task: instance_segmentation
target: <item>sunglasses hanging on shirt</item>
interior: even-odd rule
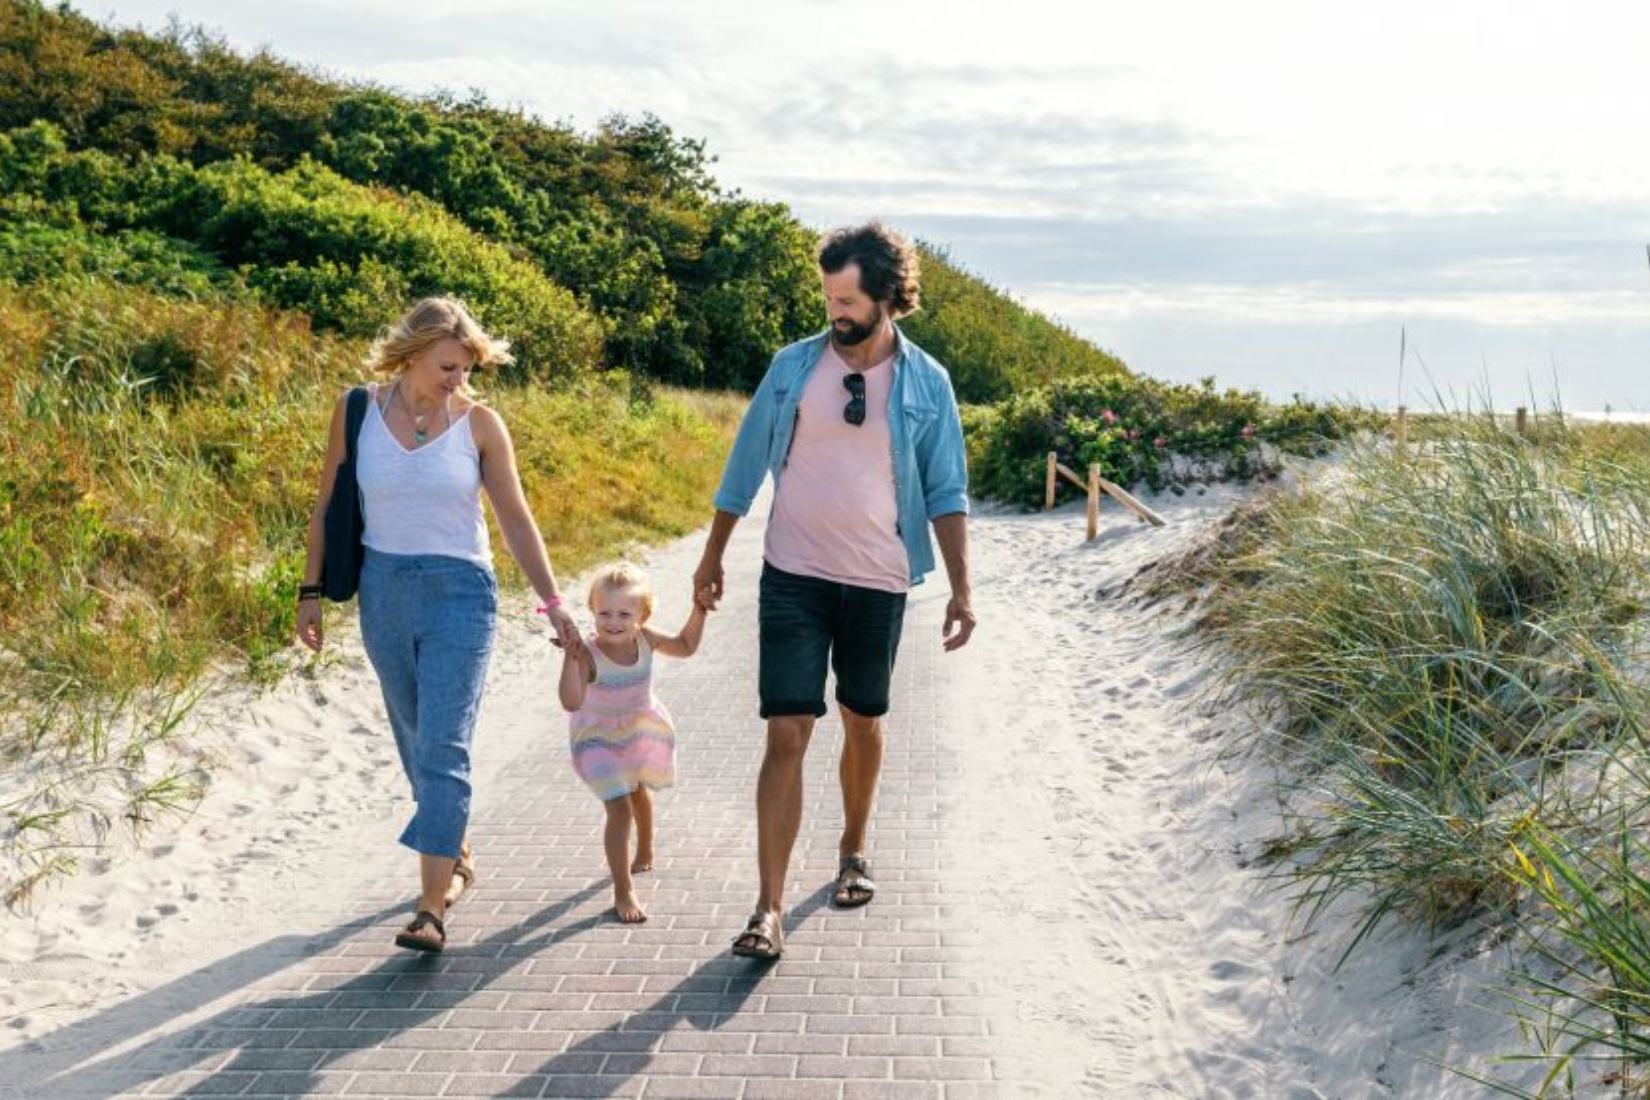
[[[865,377],[863,373],[855,372],[844,376],[842,380],[844,387],[850,392],[850,399],[843,410],[843,418],[848,424],[856,426],[862,425],[866,416],[866,396]]]

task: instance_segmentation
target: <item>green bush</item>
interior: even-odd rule
[[[1044,505],[1047,454],[1053,452],[1064,465],[1083,474],[1090,464],[1098,464],[1102,476],[1126,487],[1142,484],[1154,489],[1191,480],[1247,479],[1274,473],[1278,452],[1311,453],[1359,429],[1378,426],[1383,420],[1368,411],[1298,402],[1271,406],[1258,393],[1215,389],[1212,378],[1196,386],[1166,384],[1119,373],[1063,381],[1022,392],[986,410],[971,410],[966,424],[974,492],[1032,509]],[[1061,495],[1073,491],[1062,483]]]
[[[548,379],[598,368],[602,358],[603,326],[570,292],[550,281],[536,266],[474,232],[430,200],[352,184],[313,160],[276,175],[245,160],[221,161],[200,169],[168,157],[142,157],[128,167],[100,152],[68,153],[45,126],[10,134],[14,149],[27,143],[30,153],[10,176],[18,189],[1,201],[49,210],[58,221],[104,231],[111,243],[85,248],[87,255],[129,258],[126,264],[102,263],[159,289],[175,289],[180,271],[208,280],[213,266],[237,272],[244,285],[274,306],[307,312],[319,327],[354,336],[372,335],[416,298],[441,292],[465,298],[484,325],[511,332],[518,362],[511,376]],[[20,265],[30,257],[0,241],[0,261],[14,254]],[[135,262],[150,256],[151,282]]]
[[[234,277],[200,250],[184,242],[146,230],[126,230],[101,234],[76,226],[63,227],[25,217],[8,218],[6,200],[0,199],[0,279],[18,285],[58,282],[84,277],[100,278],[132,286],[142,286],[165,294],[194,298],[221,297]]]

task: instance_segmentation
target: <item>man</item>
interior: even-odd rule
[[[908,589],[934,568],[931,524],[951,586],[941,641],[948,652],[966,644],[974,628],[967,560],[967,480],[960,418],[947,371],[902,334],[894,322],[920,306],[918,256],[907,238],[877,223],[835,230],[822,241],[819,258],[829,329],[776,353],[744,416],[715,501],[716,513],[695,580],[695,590],[723,594],[722,558],[730,535],[770,473],[775,481],[775,497],[766,530],[760,593],[760,715],[767,720],[767,744],[757,786],[759,889],[757,908],[732,946],[736,955],[772,959],[783,952],[784,881],[802,817],[804,756],[817,718],[824,715],[827,662],[835,672],[844,739],[839,769],[845,821],[832,904],[845,908],[868,904],[876,888],[863,852],[883,754],[883,723]]]

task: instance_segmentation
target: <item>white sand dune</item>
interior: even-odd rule
[[[1008,994],[1000,1018],[1006,1064],[1028,1096],[1345,1098],[1485,1096],[1488,1088],[1441,1067],[1465,1067],[1533,1085],[1540,1070],[1490,1065],[1489,1056],[1525,1049],[1506,1017],[1474,1006],[1496,1004],[1490,988],[1510,961],[1490,948],[1493,936],[1468,932],[1441,938],[1420,929],[1390,926],[1336,970],[1359,914],[1338,908],[1304,939],[1292,935],[1290,897],[1254,863],[1266,839],[1279,831],[1274,778],[1262,763],[1232,757],[1236,717],[1211,703],[1209,658],[1177,639],[1185,609],[1147,606],[1118,592],[1143,566],[1184,549],[1252,490],[1217,485],[1200,494],[1148,498],[1169,524],[1150,528],[1108,505],[1099,539],[1085,545],[1082,514],[1072,508],[1034,516],[984,515],[973,526],[979,612],[988,627],[959,681],[972,693],[962,754],[969,834],[959,848],[976,903],[959,915],[1002,949],[991,956],[988,982]]]
[[[1080,510],[1026,516],[982,509],[971,527],[980,630],[973,645],[945,661],[957,685],[957,805],[947,851],[962,900],[953,917],[993,949],[979,960],[979,978],[996,1011],[996,1058],[1014,1096],[1069,1097],[1466,1098],[1488,1090],[1439,1066],[1488,1067],[1488,1054],[1519,1050],[1520,1038],[1504,1017],[1477,1008],[1507,961],[1474,932],[1441,939],[1394,925],[1335,970],[1356,914],[1339,911],[1308,939],[1291,939],[1289,901],[1251,863],[1277,822],[1270,777],[1260,765],[1219,757],[1234,718],[1201,702],[1210,666],[1176,641],[1177,608],[1145,608],[1114,593],[1142,566],[1185,546],[1247,492],[1218,486],[1205,493],[1151,500],[1170,524],[1151,529],[1108,507],[1100,539],[1085,545]],[[110,854],[77,878],[45,889],[30,910],[4,916],[0,931],[0,1051],[29,1045],[43,1062],[68,1062],[133,1029],[119,1012],[181,975],[223,966],[223,993],[233,991],[236,952],[284,935],[299,953],[306,938],[359,916],[349,866],[382,855],[385,818],[400,818],[402,793],[374,682],[347,636],[338,662],[265,695],[217,699],[202,717],[220,769],[200,813],[139,849]],[[478,790],[519,751],[542,751],[544,644],[521,605],[505,615],[488,695],[489,750],[478,758]],[[653,555],[660,572],[690,573],[702,537],[695,535]],[[109,1019],[114,1036],[97,1035],[97,1019]]]

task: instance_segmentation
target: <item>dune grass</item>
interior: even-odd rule
[[[187,301],[93,281],[26,290],[0,288],[0,355],[15,366],[0,378],[0,740],[0,812],[10,900],[22,898],[41,880],[68,871],[121,823],[139,826],[195,804],[211,769],[187,744],[188,716],[205,685],[224,675],[269,684],[307,660],[291,643],[295,593],[331,406],[340,389],[358,380],[366,342],[316,334],[303,317],[236,303]],[[711,491],[744,399],[647,388],[622,375],[586,375],[555,389],[479,384],[510,424],[530,501],[563,576],[629,546],[678,536],[706,521]],[[494,543],[504,587],[521,583],[495,531]]]
[[[1530,966],[1507,977],[1506,1005],[1526,1023],[1553,1067],[1546,1096],[1581,1078],[1644,1096],[1643,1066],[1650,1051],[1650,901],[1644,829],[1650,822],[1650,640],[1646,634],[1650,571],[1650,438],[1642,428],[1575,426],[1547,416],[1524,438],[1491,416],[1440,417],[1407,449],[1373,438],[1294,488],[1267,493],[1221,532],[1220,539],[1153,583],[1156,591],[1199,592],[1196,638],[1219,654],[1220,692],[1259,718],[1250,748],[1275,754],[1293,777],[1283,828],[1273,850],[1308,927],[1339,900],[1362,907],[1348,953],[1386,919],[1408,919],[1446,925],[1473,919],[1518,930]]]

